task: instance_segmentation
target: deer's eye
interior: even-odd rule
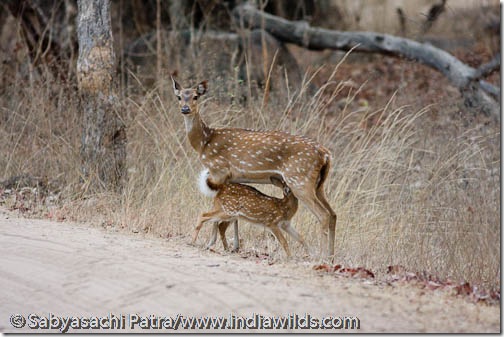
[[[197,100],[198,98],[198,96],[194,96],[193,99],[193,100]]]
[[[179,97],[178,95],[177,98],[180,102],[181,98],[180,95]]]

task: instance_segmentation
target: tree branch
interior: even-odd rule
[[[495,71],[499,70],[500,68],[501,63],[500,61],[501,57],[500,53],[497,53],[492,59],[491,61],[482,65],[478,68],[476,70],[473,77],[474,80],[478,80],[486,77],[490,75]]]
[[[497,100],[500,101],[500,87],[497,87],[485,81],[481,80],[479,82],[480,88],[488,94],[489,94]]]
[[[233,16],[241,26],[249,28],[262,28],[283,42],[296,44],[311,50],[317,50],[330,49],[347,51],[353,49],[357,52],[378,53],[410,59],[428,66],[440,72],[447,77],[451,84],[458,88],[465,100],[466,105],[472,109],[480,110],[499,119],[500,113],[499,104],[487,95],[475,78],[479,74],[477,70],[465,64],[447,52],[429,44],[421,43],[408,39],[385,34],[370,32],[345,32],[312,27],[305,22],[294,22],[265,13],[248,4],[237,6],[233,11]]]

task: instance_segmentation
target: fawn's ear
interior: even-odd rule
[[[196,92],[199,96],[203,95],[207,92],[208,86],[207,87],[207,82],[206,80],[201,82],[196,86]]]
[[[176,96],[179,96],[180,94],[180,90],[182,89],[179,83],[171,76],[170,76],[172,81],[174,92]]]
[[[280,178],[273,176],[269,178],[271,179],[270,180],[273,185],[279,187],[283,187],[284,185],[284,184],[281,178]]]

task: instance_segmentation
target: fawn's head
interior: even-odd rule
[[[198,98],[206,93],[207,89],[207,81],[203,81],[196,86],[192,88],[185,89],[171,76],[174,92],[178,99],[182,114],[187,115],[198,112],[198,107],[197,102]]]
[[[274,176],[270,178],[271,183],[275,186],[282,188],[282,189],[284,196],[285,197],[289,196],[292,193],[290,188],[287,186],[283,180]]]
[[[273,176],[273,177],[269,178],[273,185],[277,186],[282,188],[284,198],[281,200],[282,206],[284,212],[284,217],[287,219],[291,219],[297,211],[298,207],[298,198],[294,195],[292,191],[281,178]]]

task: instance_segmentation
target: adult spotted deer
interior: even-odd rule
[[[272,177],[281,178],[292,191],[295,196],[309,208],[328,231],[328,255],[332,256],[334,252],[334,246],[336,219],[336,215],[326,199],[323,185],[330,171],[330,153],[326,148],[314,141],[305,137],[292,135],[278,131],[259,131],[237,128],[211,128],[204,123],[199,113],[198,99],[207,92],[207,82],[204,81],[192,88],[184,88],[172,77],[174,92],[179,101],[180,110],[184,118],[188,139],[192,147],[198,152],[201,162],[209,171],[209,181],[214,185],[220,185],[226,183],[256,183],[269,184]]]
[[[230,223],[234,221],[235,227],[235,249],[238,249],[237,220],[240,219],[258,225],[263,226],[270,230],[281,244],[286,252],[287,256],[291,256],[290,250],[287,242],[280,229],[283,229],[306,248],[305,242],[302,238],[291,225],[291,220],[298,208],[298,201],[286,184],[273,176],[271,179],[272,184],[282,188],[284,197],[280,199],[266,195],[259,191],[253,187],[243,184],[229,183],[218,185],[214,185],[208,180],[209,173],[208,169],[202,171],[200,178],[200,189],[208,191],[205,195],[214,196],[214,206],[212,210],[200,215],[193,237],[193,245],[203,225],[208,222],[215,222],[211,241],[209,247],[215,243],[217,235],[217,227],[219,229],[224,248],[227,249],[227,242],[225,236],[225,231]]]

